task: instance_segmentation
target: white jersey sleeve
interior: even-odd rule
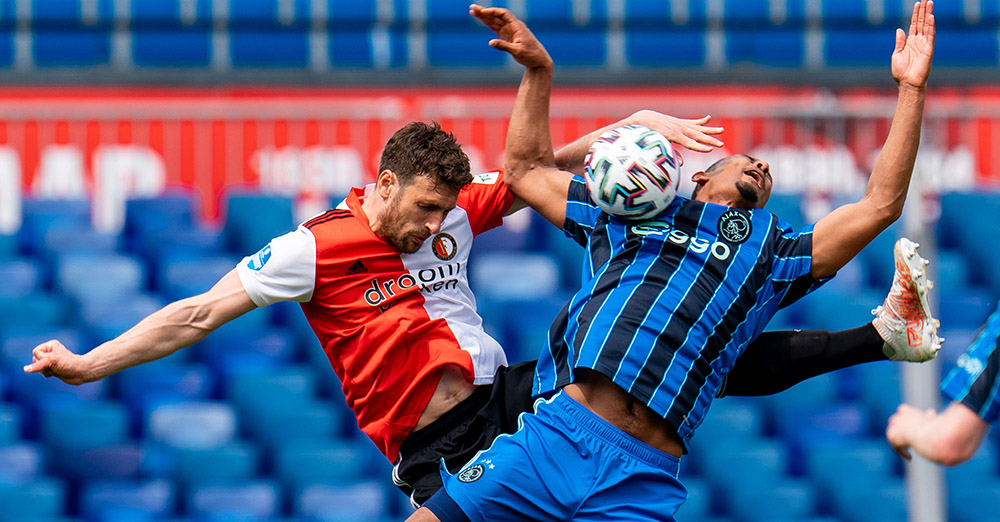
[[[305,302],[311,300],[315,286],[316,266],[316,241],[311,231],[300,225],[296,230],[273,239],[266,246],[256,253],[243,259],[237,266],[237,271],[243,286],[253,302],[260,308],[280,301],[292,301]]]

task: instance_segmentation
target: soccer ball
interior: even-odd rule
[[[679,181],[679,166],[669,141],[661,134],[647,127],[639,125],[628,125],[610,130],[602,134],[591,146],[585,159],[585,181],[591,197],[601,209],[609,214],[631,220],[648,219],[666,209],[676,195]]]

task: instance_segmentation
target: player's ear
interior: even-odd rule
[[[703,171],[699,171],[692,174],[691,180],[695,183],[699,185],[703,184],[709,180],[709,175]]]
[[[383,198],[389,198],[397,187],[397,178],[394,172],[388,169],[385,169],[378,174],[375,185],[375,189],[379,196]]]

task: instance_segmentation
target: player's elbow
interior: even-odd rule
[[[972,438],[959,427],[949,426],[944,428],[932,442],[930,459],[944,466],[957,466],[969,460],[979,448],[973,436]]]

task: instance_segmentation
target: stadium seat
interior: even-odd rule
[[[113,299],[140,293],[144,286],[145,274],[143,263],[135,258],[114,254],[80,254],[61,257],[56,267],[54,277],[54,286],[57,290],[77,299]]]
[[[41,478],[32,482],[23,484],[6,484],[0,483],[0,507],[0,522],[16,522],[53,520],[58,516],[62,514],[66,506],[67,496],[66,486],[61,480],[52,478]]]
[[[265,481],[250,482],[220,485],[202,485],[191,488],[187,496],[188,513],[196,519],[219,520],[246,520],[257,521],[270,520],[281,511],[281,497],[279,489],[276,484]]]
[[[852,481],[876,486],[892,477],[894,470],[898,465],[899,458],[881,438],[869,438],[860,440],[829,440],[809,445],[805,452],[805,477],[809,478],[824,495],[830,496],[837,487],[837,483],[843,481],[846,476]]]
[[[93,12],[84,11],[83,4],[75,0],[31,0],[32,48],[35,65],[41,67],[84,67],[109,64],[111,45],[110,30],[113,20],[114,0],[99,0],[93,3]]]
[[[524,299],[539,298],[552,295],[557,288],[559,277],[557,263],[549,256],[527,253],[496,253],[481,256],[477,259],[471,260],[469,269],[470,285],[477,296],[483,296],[498,299]]]
[[[317,386],[312,370],[307,367],[295,366],[288,366],[273,371],[257,372],[234,375],[226,385],[226,398],[233,403],[241,413],[249,413],[259,407],[267,408],[284,405],[291,407],[305,402],[315,397]]]
[[[41,438],[51,449],[76,451],[122,443],[128,439],[129,425],[128,413],[124,406],[117,402],[100,400],[58,405],[43,409],[41,413]]]
[[[747,522],[767,522],[777,520],[796,520],[805,519],[816,514],[818,501],[817,493],[810,482],[790,478],[783,478],[773,482],[762,480],[750,480],[727,492],[723,497],[728,505],[729,514],[739,520]]]
[[[316,484],[303,488],[295,497],[293,501],[295,511],[300,516],[321,522],[359,522],[380,520],[388,514],[386,508],[386,492],[381,482],[361,481],[337,486]]]
[[[142,470],[142,464],[146,456],[145,450],[136,442],[126,442],[121,444],[114,444],[82,449],[62,449],[55,451],[52,459],[53,463],[50,467],[60,476],[81,481],[106,480],[129,480],[138,478]]]
[[[52,330],[69,325],[72,321],[72,312],[67,298],[53,293],[36,292],[19,296],[0,297],[0,332],[10,336],[14,336],[25,331],[27,326],[34,330],[43,329]]]
[[[734,65],[744,63],[768,66],[793,67],[802,67],[804,63],[805,43],[805,28],[803,6],[801,1],[774,3],[763,0],[727,0],[724,5],[723,24],[725,36],[727,62]],[[781,13],[776,9],[779,5],[785,7]]]
[[[176,448],[205,449],[216,448],[234,442],[237,431],[237,416],[233,408],[227,403],[204,401],[187,401],[154,406],[148,413],[146,420],[146,430],[152,441]]]
[[[86,331],[96,345],[112,339],[120,335],[148,316],[161,309],[167,303],[160,299],[146,294],[116,296],[112,299],[96,298],[92,299],[88,298],[81,299],[79,314],[83,325],[86,325]],[[122,300],[127,300],[129,306],[122,306]]]
[[[57,261],[65,256],[88,254],[100,255],[105,254],[112,254],[121,247],[119,235],[100,232],[89,228],[70,228],[54,227],[44,232],[38,253],[45,259],[51,261]]]
[[[37,480],[42,474],[44,467],[44,454],[37,444],[25,442],[12,442],[8,439],[0,443],[0,488],[9,485],[24,484]]]
[[[962,27],[953,33],[949,33],[953,36],[935,41],[934,58],[935,65],[946,67],[994,67],[1000,60],[1000,49],[996,35],[996,24],[971,27],[969,26]],[[948,2],[940,2],[944,5],[953,4]],[[934,14],[937,19],[937,7]],[[935,7],[939,4],[935,2]]]
[[[142,236],[164,229],[185,229],[192,228],[195,224],[195,203],[194,194],[187,192],[174,192],[156,197],[131,198],[126,201],[125,208],[125,218],[122,233],[131,238]],[[166,2],[137,2],[133,0],[133,4],[142,4],[147,7],[161,7]],[[132,19],[135,20],[135,12]]]
[[[286,12],[277,0],[242,0],[238,9],[231,9],[228,16],[231,60],[235,67],[292,67],[305,68],[309,63],[309,31],[310,27],[308,5],[304,2],[294,2],[289,5],[293,8]]]
[[[275,447],[273,456],[274,460],[273,467],[275,476],[282,484],[294,488],[300,488],[317,483],[342,485],[365,479],[371,468],[371,454],[359,445],[369,445],[370,441],[325,440],[306,440],[296,444]]]
[[[267,245],[272,238],[282,235],[294,229],[291,198],[242,192],[231,192],[226,197],[226,206],[225,224],[223,233],[230,251],[238,253],[243,256],[250,255]]]
[[[4,0],[0,5],[1,12],[0,13],[0,66],[5,68],[13,65],[15,53],[14,48],[14,44],[16,24],[16,11],[12,0]],[[2,245],[4,243],[2,235],[0,237],[0,253],[4,252]]]
[[[23,297],[40,290],[43,280],[42,267],[39,263],[30,259],[4,257],[0,256],[0,281],[4,281],[0,288],[0,299],[15,299]]]
[[[183,4],[170,0],[130,0],[130,30],[132,45],[132,59],[137,67],[206,67],[211,64],[212,12],[212,2],[208,0],[197,0],[186,5],[194,7],[189,12],[181,10]]]
[[[245,416],[244,425],[253,439],[270,448],[291,442],[300,441],[336,439],[347,426],[343,416],[338,414],[338,409],[327,402],[312,400],[289,404],[284,407],[276,403],[271,403],[266,407],[262,407]]]
[[[477,293],[477,304],[480,315],[494,326],[495,330],[491,335],[495,334],[503,347],[509,363],[537,359],[547,342],[549,328],[559,312],[568,301],[570,296],[557,292],[542,296],[525,298],[497,298],[490,296],[487,292]]]
[[[205,365],[175,361],[176,354],[168,358],[127,369],[113,376],[118,397],[128,406],[131,412],[136,413],[147,411],[157,405],[173,402],[208,400],[214,391],[217,379]]]
[[[701,67],[706,63],[706,38],[707,22],[705,5],[701,2],[687,2],[683,4],[650,0],[625,0],[624,28],[626,60],[630,66],[639,68],[658,67]],[[686,10],[675,10],[679,6],[685,6]]]
[[[907,496],[906,489],[901,478],[884,481],[876,485],[848,480],[837,481],[832,497],[835,502],[833,510],[835,515],[845,522],[869,522],[875,520],[882,522],[906,522],[907,518]]]
[[[22,416],[19,409],[13,404],[0,401],[0,444],[7,443],[18,439],[21,432]],[[0,396],[2,396],[2,386],[0,386]],[[0,381],[2,381],[2,374],[0,374]]]
[[[380,61],[376,58],[375,41],[376,36],[373,32],[377,26],[381,28],[391,23],[391,20],[377,20],[377,0],[362,0],[346,3],[327,0],[327,36],[329,45],[327,50],[331,66],[338,68],[366,68],[373,67]]]
[[[828,403],[818,402],[784,410],[774,411],[777,435],[788,444],[798,447],[808,446],[836,440],[849,440],[862,438],[869,434],[871,423],[867,409],[862,405],[851,403]]]
[[[969,484],[963,488],[948,488],[948,500],[949,520],[953,522],[995,522],[1000,521],[1000,514],[996,509],[996,504],[992,500],[1000,498],[1000,479],[995,477],[991,479],[985,479],[975,484]]]
[[[139,518],[162,519],[173,514],[175,499],[174,485],[164,480],[150,480],[148,481],[97,481],[85,484],[80,493],[80,512],[90,520],[104,520],[109,517],[115,520],[124,520],[128,518]]]
[[[866,363],[853,368],[854,372],[859,378],[859,399],[871,411],[871,420],[874,425],[884,425],[890,415],[895,412],[901,402],[900,363],[885,361]]]
[[[209,290],[225,275],[236,267],[238,259],[232,256],[222,255],[212,255],[201,257],[194,257],[187,259],[163,259],[156,272],[154,288],[168,299],[172,301],[189,297],[200,294]]]
[[[978,329],[995,308],[998,294],[982,287],[967,287],[953,286],[949,287],[935,283],[935,288],[940,288],[938,311],[937,317],[946,328],[961,329]]]
[[[606,36],[607,24],[604,2],[576,3],[571,0],[550,0],[545,2],[525,2],[526,11],[523,15],[524,21],[532,28],[539,40],[543,42],[555,62],[563,66],[602,66],[607,64],[607,40]]]
[[[782,443],[774,440],[758,438],[747,438],[736,444],[724,445],[699,453],[693,453],[689,456],[697,461],[697,469],[701,470],[704,477],[716,488],[720,488],[724,491],[731,491],[737,489],[750,482],[774,483],[784,477],[789,467],[788,451]]]
[[[23,219],[19,235],[21,242],[21,249],[29,253],[37,253],[41,245],[41,241],[47,231],[55,228],[90,229],[90,212],[89,201],[82,199],[39,199],[29,198],[22,202]]]
[[[888,290],[888,286],[883,290],[864,289],[846,293],[838,291],[833,287],[829,289],[822,288],[802,300],[806,315],[804,321],[807,328],[814,329],[824,329],[834,331],[843,330],[862,326],[872,319],[871,310],[883,303]]]
[[[740,398],[729,397],[714,402],[701,425],[697,428],[691,442],[691,453],[698,454],[713,451],[717,446],[733,444],[742,444],[742,440],[755,440],[763,437],[766,419],[759,402]],[[708,470],[698,470],[704,473]],[[695,463],[699,459],[693,459]]]
[[[255,322],[249,315],[262,314],[260,310],[252,312],[235,322],[223,326],[197,345],[198,360],[208,365],[210,369],[224,379],[230,376],[246,373],[257,373],[262,370],[275,368],[291,361],[295,355],[295,346],[292,334],[283,328],[257,328]],[[245,329],[239,328],[241,324],[251,326]]]
[[[427,56],[429,65],[433,67],[498,67],[503,65],[507,59],[507,54],[492,48],[487,44],[494,35],[477,20],[469,15],[461,1],[451,0],[428,0],[426,7]],[[490,6],[505,7],[504,2],[494,2]]]
[[[170,479],[186,487],[204,484],[221,484],[249,480],[257,476],[260,471],[260,451],[255,444],[248,442],[233,442],[210,448],[168,447],[162,445],[152,444],[147,447],[147,455],[143,462],[143,475]]]

